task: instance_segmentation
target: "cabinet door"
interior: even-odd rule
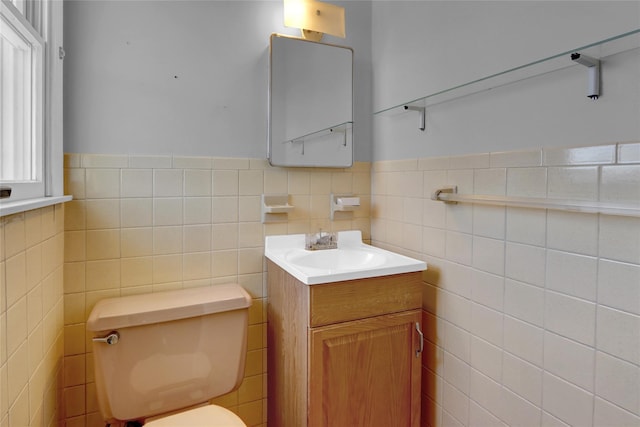
[[[418,427],[420,420],[420,390],[421,358],[419,353],[420,339],[415,327],[421,320],[420,310],[405,312],[310,329],[309,380],[309,427],[384,427],[395,426]]]

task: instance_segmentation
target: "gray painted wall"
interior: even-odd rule
[[[266,158],[268,58],[269,37],[271,33],[299,35],[298,30],[283,27],[282,1],[65,1],[65,152],[119,154],[163,154]],[[355,51],[355,144],[356,160],[367,161],[371,159],[371,4],[367,2],[343,2],[346,9],[347,39],[325,36],[324,41],[352,47]]]
[[[457,1],[449,2],[427,1],[373,1],[372,30],[374,112],[437,91],[581,46],[640,27],[640,2],[588,1]],[[580,66],[427,108],[427,129],[423,133],[417,129],[417,119],[414,112],[374,117],[374,160],[381,160],[450,155],[554,146],[588,145],[619,141],[640,140],[640,90],[638,79],[640,72],[640,57],[636,51],[614,57],[602,65],[602,97],[595,102],[586,98],[586,69]]]

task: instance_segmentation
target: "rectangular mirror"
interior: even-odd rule
[[[353,159],[353,49],[274,34],[270,38],[269,129],[267,156],[270,164],[276,166],[320,167],[351,167]]]

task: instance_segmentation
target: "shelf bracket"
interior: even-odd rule
[[[437,189],[432,193],[431,200],[437,201],[441,201],[447,204],[457,204],[457,202],[455,201],[450,201],[441,199],[439,196],[444,193],[447,194],[456,194],[457,192],[457,187],[458,186],[454,185],[453,186],[449,186]]]
[[[418,116],[419,122],[418,126],[421,131],[424,131],[426,127],[426,108],[424,107],[405,105],[404,108],[405,111],[416,111],[418,112]]]

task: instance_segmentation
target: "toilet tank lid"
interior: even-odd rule
[[[121,297],[103,299],[98,302],[93,309],[87,321],[87,331],[101,331],[163,322],[240,309],[247,309],[251,304],[251,297],[239,284],[224,284],[219,285]]]

